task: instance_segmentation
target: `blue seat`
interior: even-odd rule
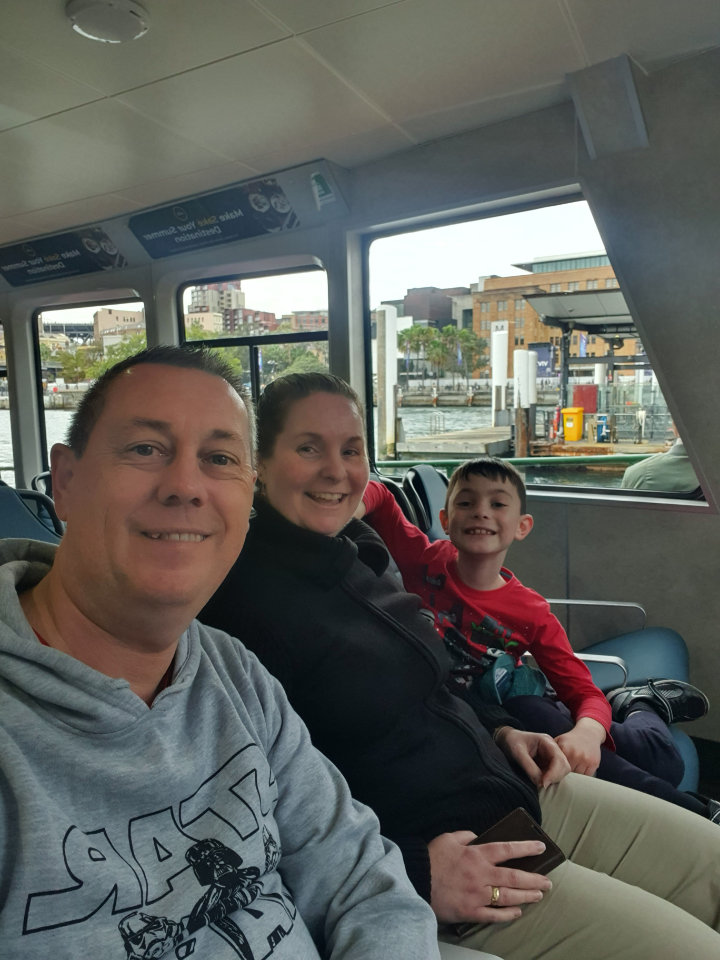
[[[689,681],[689,655],[684,639],[673,629],[661,627],[651,627],[610,638],[593,644],[583,649],[583,653],[605,654],[622,658],[627,668],[627,685],[644,684],[649,678],[668,678]],[[606,689],[603,684],[595,680],[602,689]]]
[[[0,482],[0,538],[18,538],[39,540],[55,544],[59,543],[63,533],[63,525],[56,514],[53,502],[47,495],[35,490],[16,489]]]
[[[619,657],[625,663],[627,672],[627,685],[641,685],[651,678],[669,678],[689,682],[689,657],[687,647],[681,635],[669,628],[651,627],[594,643],[582,650],[582,654],[595,654]],[[697,750],[690,737],[675,724],[669,728],[685,766],[684,776],[677,788],[683,791],[697,791],[699,779],[699,761]],[[601,663],[587,662],[594,681],[604,693],[618,685],[611,665]]]

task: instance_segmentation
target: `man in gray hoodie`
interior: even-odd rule
[[[224,577],[239,552],[247,530],[254,480],[251,410],[224,364],[202,351],[157,348],[116,366],[89,391],[75,417],[68,440],[51,451],[56,509],[68,528],[58,548],[32,541],[4,540],[0,545],[0,950],[8,958],[139,960],[159,957],[260,960],[437,958],[436,925],[431,909],[412,891],[397,850],[381,838],[372,811],[354,802],[337,770],[315,750],[279,685],[239,642],[192,619]]]

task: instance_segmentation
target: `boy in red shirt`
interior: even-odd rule
[[[651,792],[707,815],[701,802],[666,786],[680,782],[683,765],[665,723],[702,717],[709,705],[701,691],[680,681],[660,680],[643,687],[624,688],[611,695],[613,706],[593,682],[586,665],[574,655],[565,632],[544,598],[524,585],[502,564],[512,542],[524,540],[532,530],[533,518],[526,511],[524,480],[512,465],[497,458],[485,457],[463,463],[452,474],[440,520],[450,540],[431,541],[403,515],[390,491],[383,484],[370,481],[359,510],[382,537],[399,568],[407,591],[417,593],[433,612],[436,628],[442,637],[450,626],[462,632],[470,649],[480,655],[488,648],[500,648],[517,660],[528,650],[552,685],[559,702],[543,697],[514,697],[505,701],[504,706],[530,728],[553,734],[575,772],[598,776]]]

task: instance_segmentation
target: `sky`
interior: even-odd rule
[[[604,247],[586,203],[581,201],[471,222],[429,229],[377,240],[370,246],[370,293],[371,309],[384,301],[401,299],[409,288],[426,286],[445,287],[468,287],[480,277],[494,274],[504,276],[524,273],[511,265],[545,256],[602,251]],[[271,311],[278,316],[297,310],[327,309],[327,289],[324,275],[321,271],[280,277],[243,281],[247,308]],[[91,321],[97,307],[72,310],[72,319]]]

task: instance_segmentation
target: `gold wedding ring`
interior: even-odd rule
[[[500,894],[500,889],[496,886],[492,886],[492,890],[490,902],[489,907],[497,907],[499,902]]]

